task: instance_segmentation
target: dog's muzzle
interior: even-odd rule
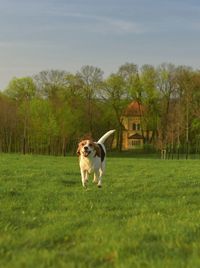
[[[88,148],[89,147],[84,147],[83,155],[86,157],[88,157],[91,152]]]

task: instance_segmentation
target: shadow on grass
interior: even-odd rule
[[[80,181],[76,179],[72,180],[62,180],[61,182],[66,186],[72,186],[80,184]]]

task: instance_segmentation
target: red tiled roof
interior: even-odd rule
[[[134,101],[130,103],[126,109],[124,115],[127,116],[140,116],[142,113],[143,115],[144,109],[143,105],[138,103],[137,101]]]

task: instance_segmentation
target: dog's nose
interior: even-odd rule
[[[87,150],[88,150],[88,146],[84,146],[84,149]]]

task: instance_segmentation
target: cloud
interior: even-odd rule
[[[142,33],[146,31],[144,27],[140,24],[135,22],[122,19],[118,19],[105,16],[101,16],[72,12],[61,12],[51,11],[49,14],[56,16],[62,17],[69,18],[69,27],[72,26],[76,27],[77,25],[80,28],[90,32],[104,33],[125,34],[138,34]]]
[[[108,26],[108,30],[115,32],[113,33],[126,34],[131,34],[129,33],[135,34],[139,34],[145,32],[144,27],[143,27],[137,23],[120,19],[103,18],[99,18],[99,20],[105,27],[104,29],[106,30]]]

